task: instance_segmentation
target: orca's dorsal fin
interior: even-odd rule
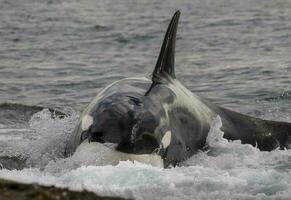
[[[152,77],[153,82],[155,82],[159,80],[166,75],[171,76],[169,77],[175,78],[175,70],[174,66],[175,58],[175,45],[177,28],[180,15],[180,11],[176,11],[171,20],[164,38],[162,46],[160,52]]]

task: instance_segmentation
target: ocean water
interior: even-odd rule
[[[82,145],[72,157],[66,159],[63,155],[65,145],[78,119],[80,113],[102,88],[112,82],[125,77],[147,75],[151,73],[154,67],[166,28],[174,11],[178,9],[182,12],[176,43],[176,75],[191,91],[217,104],[248,115],[273,120],[291,122],[291,2],[287,0],[250,0],[242,1],[236,0],[152,1],[36,0],[0,0],[0,177],[23,182],[37,182],[44,185],[55,185],[61,187],[68,187],[75,190],[87,189],[101,195],[109,195],[140,199],[291,199],[291,150],[263,152],[249,145],[242,144],[238,141],[227,141],[222,138],[221,123],[218,116],[208,139],[210,149],[206,152],[200,152],[189,159],[180,167],[165,169],[141,163],[122,160],[108,160],[112,152],[102,146],[87,144]],[[55,109],[62,111],[65,115],[49,111]]]

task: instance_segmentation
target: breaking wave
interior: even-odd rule
[[[65,145],[79,117],[76,113],[62,118],[52,116],[48,108],[33,114],[26,129],[17,131],[8,138],[0,140],[1,157],[12,158],[18,158],[18,162],[6,160],[6,166],[2,163],[3,168],[0,172],[0,177],[27,183],[36,182],[43,185],[54,185],[60,187],[68,187],[74,190],[86,189],[105,196],[116,196],[139,199],[288,199],[291,194],[289,188],[291,188],[291,174],[290,170],[291,164],[291,150],[262,152],[250,145],[243,144],[239,141],[228,141],[223,138],[223,133],[220,129],[222,124],[219,115],[214,121],[207,139],[209,150],[205,152],[201,151],[183,163],[181,167],[164,169],[136,162],[122,161],[108,165],[106,158],[106,152],[95,145],[83,145],[72,157],[64,158],[63,154]],[[7,135],[12,130],[6,130],[5,127],[0,127],[2,132],[7,131]]]

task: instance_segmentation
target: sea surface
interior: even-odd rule
[[[107,0],[0,0],[0,177],[28,183],[35,182],[45,185],[53,185],[79,190],[86,189],[101,195],[108,195],[139,199],[291,199],[291,150],[263,152],[249,145],[244,145],[237,141],[227,141],[222,138],[221,123],[217,116],[211,134],[213,138],[208,152],[200,152],[178,167],[165,169],[136,162],[124,161],[109,165],[106,160],[106,149],[85,145],[71,157],[64,158],[64,148],[81,112],[103,87],[114,81],[127,77],[149,75],[153,70],[167,26],[174,12],[179,9],[181,13],[176,45],[176,75],[193,93],[208,99],[214,103],[245,114],[270,120],[291,122],[291,1],[287,0],[167,0],[163,1],[145,0],[134,1],[130,0],[117,1]]]

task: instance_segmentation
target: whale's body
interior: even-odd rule
[[[211,125],[215,117],[219,115],[222,121],[222,130],[226,139],[233,140],[240,140],[244,143],[252,144],[262,150],[272,150],[278,148],[290,148],[291,124],[283,122],[277,122],[260,119],[240,114],[215,105],[204,99],[194,94],[176,79],[174,68],[174,56],[176,33],[178,21],[180,14],[178,10],[173,17],[166,34],[157,63],[151,78],[127,78],[115,82],[103,89],[84,111],[66,149],[68,155],[72,154],[83,141],[96,142],[104,144],[112,143],[115,151],[123,153],[134,160],[141,160],[146,157],[161,158],[164,167],[171,165],[174,166],[190,157],[206,145],[206,139],[210,130]]]

